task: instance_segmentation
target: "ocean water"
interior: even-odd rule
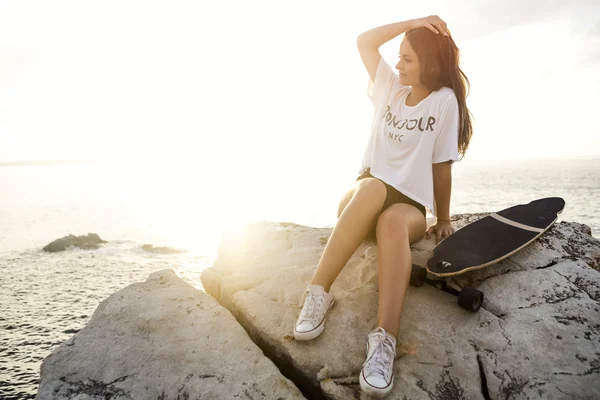
[[[221,232],[231,226],[255,220],[286,221],[321,227],[335,225],[337,202],[356,176],[353,171],[336,179],[326,174],[319,180],[295,182],[295,186],[278,185],[272,191],[253,196],[240,196],[214,179],[196,180],[194,174],[183,174],[175,169],[146,167],[129,169],[94,164],[90,165],[0,166],[0,399],[32,399],[37,392],[40,364],[52,350],[83,328],[100,302],[111,294],[132,283],[145,280],[151,272],[171,267],[185,281],[201,290],[200,273],[213,263]],[[600,196],[600,158],[511,161],[462,161],[453,168],[451,214],[495,211],[542,197],[559,196],[565,199],[567,205],[557,221],[574,221],[590,225],[593,237],[600,238],[600,207],[596,201]],[[42,253],[41,248],[55,239],[71,234],[83,235],[95,232],[110,243],[97,251],[73,249],[57,253]],[[140,246],[145,243],[188,250],[182,254],[162,255],[144,252]]]

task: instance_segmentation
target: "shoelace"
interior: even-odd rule
[[[373,333],[370,335],[377,338],[377,343],[374,350],[371,355],[363,364],[363,366],[367,363],[367,374],[374,372],[384,376],[385,380],[389,380],[389,376],[391,369],[389,366],[393,361],[395,355],[394,342],[390,337],[386,335],[384,330],[380,328],[380,330]]]
[[[311,289],[306,289],[301,298],[298,305],[300,307],[303,307],[301,314],[300,313],[298,324],[304,321],[312,321],[315,315],[314,314],[315,308],[320,306],[323,299],[323,296],[320,297],[318,303],[310,290]],[[303,306],[304,300],[306,300],[306,307]]]

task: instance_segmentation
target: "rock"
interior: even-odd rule
[[[52,242],[43,248],[43,251],[54,252],[63,251],[72,246],[77,247],[83,249],[96,249],[108,242],[101,239],[97,234],[89,232],[87,236],[81,236],[69,235],[62,238],[56,240]]]
[[[184,250],[180,250],[167,247],[154,247],[153,245],[149,244],[144,244],[142,247],[143,250],[154,253],[163,254],[170,254],[185,253],[186,251]]]
[[[101,303],[83,329],[57,348],[42,363],[38,399],[195,399],[199,398],[216,399],[303,399],[302,394],[263,354],[229,312],[218,304],[212,297],[183,282],[172,270],[163,270],[150,275],[146,282],[133,284],[113,294]]]
[[[470,283],[485,293],[484,305],[475,314],[459,307],[455,296],[427,285],[418,288],[410,287],[404,304],[395,363],[395,383],[390,399],[412,399],[597,398],[600,391],[600,310],[600,241],[592,237],[582,224],[562,222],[553,226],[532,244],[514,255],[491,267],[461,275],[455,282],[462,285]],[[361,399],[358,376],[365,358],[366,337],[377,324],[377,244],[371,240],[364,240],[331,287],[337,303],[329,315],[324,333],[312,342],[296,342],[291,331],[301,309],[297,303],[313,274],[332,228],[313,228],[287,223],[262,223],[250,224],[242,230],[224,235],[213,267],[203,271],[201,279],[205,289],[229,309],[263,351],[302,388],[329,399]],[[412,244],[411,251],[413,262],[424,266],[435,246],[435,237]],[[457,229],[488,214],[455,215],[451,223]]]

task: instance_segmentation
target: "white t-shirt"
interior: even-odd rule
[[[431,211],[433,216],[438,217],[434,196],[432,164],[451,160],[458,161],[458,142],[459,114],[458,103],[452,88],[445,87],[433,92],[414,107],[406,106],[405,99],[411,91],[411,87],[400,84],[398,76],[381,56],[374,83],[369,79],[368,94],[375,108],[370,138],[365,151],[359,174],[370,168],[371,175],[382,180],[410,198],[423,205]]]

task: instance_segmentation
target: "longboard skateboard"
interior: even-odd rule
[[[526,247],[550,228],[564,208],[565,200],[559,197],[549,197],[532,201],[527,204],[520,204],[491,214],[469,224],[454,232],[435,247],[433,255],[427,262],[426,268],[413,264],[411,279],[411,286],[422,286],[425,282],[459,296],[459,305],[472,311],[477,311],[483,302],[483,293],[471,287],[457,288],[444,278],[455,276],[467,272],[484,268],[494,264],[512,255]],[[437,279],[428,279],[427,273],[434,275]]]

